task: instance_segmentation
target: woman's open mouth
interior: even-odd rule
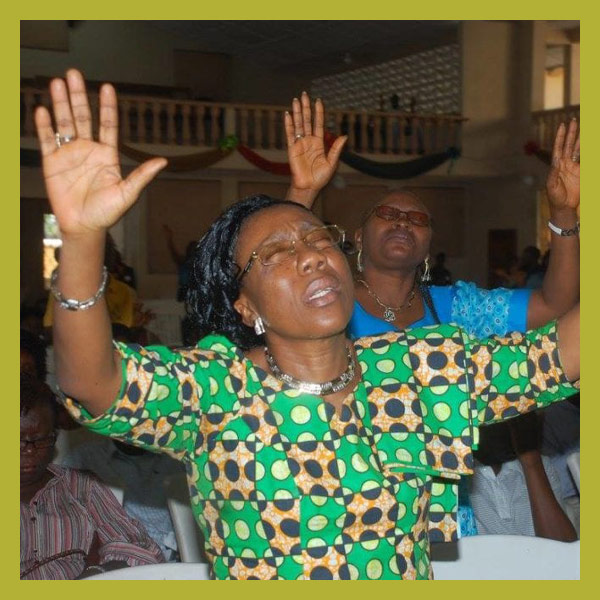
[[[336,278],[329,276],[324,276],[312,281],[308,286],[302,297],[302,301],[306,304],[312,307],[322,307],[328,305],[337,300],[340,294],[340,283]]]

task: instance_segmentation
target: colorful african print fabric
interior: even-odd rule
[[[458,281],[452,286],[431,286],[429,289],[440,323],[455,323],[472,336],[483,338],[493,335],[503,336],[512,331],[525,331],[528,306],[532,290],[499,288],[490,290],[479,288],[472,282]],[[354,338],[374,335],[400,330],[394,325],[370,314],[355,300],[353,313],[348,328],[349,335]],[[474,512],[469,499],[466,481],[462,479],[456,487],[458,536],[478,535]],[[425,304],[423,318],[409,325],[413,328],[437,324],[429,307]]]
[[[429,541],[448,539],[455,533],[453,488],[431,480],[435,475],[449,482],[473,471],[472,448],[476,442],[479,424],[511,417],[575,393],[559,366],[555,323],[543,329],[505,339],[472,340],[457,326],[444,325],[356,340],[355,346],[364,378],[344,401],[339,415],[324,399],[292,390],[243,357],[243,352],[221,336],[208,336],[193,349],[175,352],[163,347],[146,348],[117,345],[123,356],[124,381],[119,398],[105,414],[93,418],[72,399],[64,399],[71,413],[95,431],[179,457],[187,466],[192,508],[204,534],[214,579],[430,579]]]

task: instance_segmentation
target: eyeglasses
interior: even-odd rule
[[[21,438],[20,441],[20,451],[22,452],[26,450],[30,446],[35,450],[39,450],[46,449],[53,446],[55,444],[57,436],[56,433],[52,433],[52,434],[46,437],[40,438],[34,440],[30,440]]]
[[[431,218],[426,212],[412,210],[404,211],[392,206],[386,205],[377,205],[371,213],[384,220],[389,221],[395,221],[406,220],[415,226],[424,227],[430,226],[432,222]]]
[[[312,230],[299,240],[282,240],[269,243],[255,251],[253,251],[248,262],[237,278],[241,280],[243,276],[247,274],[257,259],[264,266],[270,266],[282,264],[291,258],[297,252],[296,245],[298,242],[302,242],[307,246],[316,250],[321,251],[326,250],[337,245],[343,244],[345,237],[345,231],[340,228],[336,225],[331,225],[316,228]]]

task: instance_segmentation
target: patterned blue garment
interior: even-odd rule
[[[434,286],[429,287],[433,302],[441,323],[455,323],[461,326],[470,334],[479,338],[505,334],[512,331],[526,331],[527,309],[532,289],[512,289],[500,288],[489,290],[479,288],[472,282],[458,281],[454,285],[442,287]],[[349,334],[353,339],[398,330],[395,326],[366,312],[359,303],[355,301],[353,314],[348,327]],[[470,503],[466,486],[466,480],[462,479],[458,487],[459,501],[458,512],[459,536],[477,535],[477,530],[473,510]],[[433,314],[426,305],[423,318],[411,324],[411,328],[436,324]]]

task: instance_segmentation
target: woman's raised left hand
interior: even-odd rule
[[[348,136],[338,137],[332,145],[328,153],[325,152],[324,133],[324,110],[322,101],[318,98],[315,103],[315,115],[313,124],[309,95],[304,91],[301,96],[301,100],[294,98],[292,106],[292,114],[286,111],[284,120],[288,149],[288,158],[292,175],[291,187],[288,198],[305,204],[309,209],[319,192],[332,178],[338,165],[340,155]]]
[[[546,187],[550,208],[555,210],[572,209],[577,209],[580,201],[580,140],[577,122],[574,118],[569,124],[567,128],[563,122],[559,127],[555,139],[553,148],[551,169],[546,181]]]

